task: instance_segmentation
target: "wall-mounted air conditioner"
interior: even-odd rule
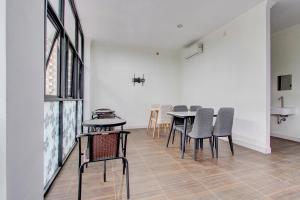
[[[204,43],[199,42],[195,42],[194,44],[190,45],[189,46],[184,48],[183,51],[183,55],[185,59],[189,59],[194,56],[200,54],[204,53],[203,52],[204,45],[202,44]]]

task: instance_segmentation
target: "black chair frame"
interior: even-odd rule
[[[104,182],[106,182],[106,161],[112,160],[121,159],[123,163],[123,174],[124,176],[126,172],[126,183],[127,195],[127,199],[130,199],[129,175],[129,165],[128,160],[124,157],[126,157],[127,137],[130,132],[121,130],[122,131],[115,131],[97,132],[93,132],[77,135],[79,149],[78,151],[79,161],[79,165],[78,192],[78,200],[81,200],[82,186],[82,175],[84,172],[84,167],[88,165],[88,163],[92,163],[104,161],[104,172],[103,174]],[[110,134],[117,134],[117,146],[116,155],[112,157],[103,158],[99,159],[93,159],[93,137],[97,135],[107,135]],[[81,139],[84,137],[88,137],[87,152],[89,157],[88,161],[81,163],[81,156],[85,154],[81,152]],[[122,156],[118,155],[120,154],[120,140],[123,144],[123,141],[120,139],[124,137],[125,138],[124,145],[122,144],[121,150],[123,155]]]

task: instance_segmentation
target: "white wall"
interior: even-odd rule
[[[0,178],[0,198],[1,200],[5,200],[6,198],[6,0],[0,0]]]
[[[151,104],[177,104],[179,97],[179,86],[178,82],[179,78],[179,55],[175,52],[161,51],[159,56],[156,55],[156,50],[143,48],[123,47],[112,46],[95,42],[92,45],[92,54],[91,83],[91,109],[106,107],[110,107],[118,112],[116,113],[127,120],[127,127],[146,127],[148,122],[147,109]],[[132,80],[134,73],[137,76],[145,75],[146,82],[143,87],[139,85],[133,86]]]
[[[7,113],[6,124],[7,132],[6,139],[7,161],[6,165],[7,173],[7,200],[39,200],[43,199],[43,120],[44,96],[44,1],[38,0],[28,0],[24,1],[16,0],[8,0],[6,9],[7,49],[7,66],[6,81],[7,91],[6,95],[7,99]]]
[[[279,96],[284,96],[284,101],[286,106],[296,106],[299,112],[300,108],[300,43],[300,24],[296,25],[280,31],[276,33],[272,34],[272,105],[276,106],[280,106],[280,102],[278,100]],[[288,117],[286,122],[282,122],[278,126],[277,121],[275,116],[272,117],[271,124],[271,135],[284,138],[293,140],[300,141],[300,111],[297,115]],[[284,75],[288,74],[292,74],[292,90],[286,91],[277,91],[277,76]]]
[[[189,60],[183,60],[182,67],[182,84],[181,103],[190,104],[199,104],[206,107],[214,107],[216,113],[218,108],[229,106],[235,108],[235,118],[233,132],[233,136],[234,142],[261,152],[266,153],[270,153],[269,134],[269,87],[269,60],[268,56],[269,34],[269,9],[265,1],[217,30],[203,38],[204,46],[204,54],[195,57]]]

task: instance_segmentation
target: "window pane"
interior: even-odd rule
[[[75,46],[75,26],[76,28],[75,23],[76,25],[75,19],[71,6],[69,2],[69,0],[66,0],[65,13],[65,26],[67,33],[68,34],[73,45]]]
[[[81,59],[82,57],[82,37],[80,32],[77,33],[79,33],[78,36],[78,49],[77,50],[80,57]]]
[[[73,52],[71,48],[69,48],[68,57],[67,75],[67,96],[70,97],[72,96],[72,91],[73,69]]]
[[[58,96],[58,89],[57,84],[58,86],[58,72],[59,54],[59,50],[60,52],[59,46],[60,44],[59,39],[58,37],[55,41],[53,48],[49,56],[49,60],[47,65],[46,72],[45,76],[46,80],[45,94],[48,95]]]
[[[60,0],[48,0],[50,3],[52,7],[56,13],[58,18],[60,17],[60,11],[59,13],[60,7]]]
[[[53,24],[49,19],[48,17],[47,20],[47,34],[46,49],[46,55],[48,58],[50,50],[54,41],[56,33],[58,32],[56,28],[55,28]]]
[[[83,90],[84,84],[84,68],[82,64],[79,66],[79,85],[78,90],[79,98],[82,98],[83,100],[83,94],[84,88]]]
[[[82,125],[82,120],[83,108],[82,101],[78,101],[77,106],[77,135],[81,133],[82,133],[81,126],[82,128],[81,123]]]

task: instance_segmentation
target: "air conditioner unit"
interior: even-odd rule
[[[199,42],[197,42],[189,46],[184,48],[183,51],[183,55],[185,59],[189,59],[194,56],[200,54],[204,53],[203,52],[204,45],[202,44],[204,43]]]

